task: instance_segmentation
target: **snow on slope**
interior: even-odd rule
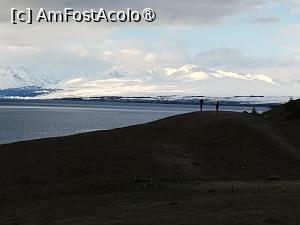
[[[77,75],[68,76],[68,79],[33,69],[23,68],[0,67],[0,89],[28,86],[37,86],[47,88],[52,87],[61,90],[42,97],[49,98],[76,97],[119,96],[147,96],[170,95],[179,95],[183,96],[194,95],[217,96],[254,95],[283,96],[300,96],[299,85],[300,87],[300,81],[283,82],[279,80],[274,80],[269,76],[261,74],[245,74],[234,72],[205,68],[195,65],[188,64],[177,68],[162,68],[142,69],[123,67],[116,67],[106,71],[97,74]]]
[[[186,78],[192,80],[205,80],[215,78],[231,78],[251,81],[252,80],[257,80],[266,82],[272,84],[276,84],[272,79],[271,77],[263,75],[242,74],[240,73],[232,72],[228,72],[220,70],[202,68],[195,65],[187,64],[189,65],[185,65],[178,69],[174,68],[166,68],[165,70],[167,75],[179,75],[179,77],[183,75],[183,78]]]
[[[37,68],[31,67],[23,67],[13,68],[8,66],[4,67],[2,67],[4,66],[0,67],[0,89],[16,88],[21,87],[27,86],[31,86],[48,87],[57,83],[59,79],[58,79],[57,75],[47,72]]]
[[[66,80],[59,83],[56,87],[64,90],[60,92],[50,94],[49,97],[80,97],[107,96],[115,95],[124,96],[146,96],[169,95],[200,95],[221,96],[244,95],[271,95],[275,96],[282,95],[288,95],[299,96],[300,92],[296,81],[292,83],[286,83],[273,79],[268,76],[260,74],[245,74],[212,69],[203,68],[198,66],[189,64],[178,68],[169,68],[139,69],[122,67],[114,68],[97,75],[86,77],[74,77],[70,80]]]

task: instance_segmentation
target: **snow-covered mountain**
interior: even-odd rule
[[[13,69],[9,67],[0,67],[0,89],[15,87],[30,86],[37,86],[47,88],[51,87],[59,90],[43,96],[43,98],[84,97],[109,96],[147,96],[170,95],[179,95],[184,96],[193,95],[216,96],[255,95],[282,96],[300,96],[300,82],[296,80],[289,82],[285,82],[273,79],[269,76],[261,74],[248,74],[205,68],[195,65],[188,64],[177,68],[158,68],[146,69],[122,67],[116,67],[100,73],[80,75],[71,75],[66,79],[50,73],[43,73],[36,70],[23,68]]]
[[[19,67],[15,68],[7,66],[3,67],[4,66],[0,66],[0,89],[18,88],[21,87],[29,86],[48,87],[52,85],[54,85],[60,80],[57,75],[52,73],[48,71],[44,71],[38,68],[34,67]]]
[[[53,97],[85,97],[113,95],[126,96],[146,96],[169,95],[191,95],[222,96],[245,95],[263,95],[276,96],[285,95],[300,96],[299,85],[299,81],[287,82],[283,82],[279,80],[275,80],[268,76],[260,74],[245,74],[214,69],[210,69],[188,64],[177,68],[164,68],[142,69],[120,67],[109,70],[96,75],[88,76],[79,76],[59,82],[56,87],[64,91],[49,94]]]

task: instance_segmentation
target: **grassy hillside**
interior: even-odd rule
[[[0,146],[0,212],[0,224],[154,224],[198,224],[201,220],[205,225],[214,220],[214,224],[231,223],[249,224],[248,217],[254,224],[271,224],[279,221],[297,221],[297,208],[292,200],[299,202],[299,192],[283,194],[279,199],[277,192],[264,193],[266,189],[260,189],[258,182],[271,182],[276,179],[279,185],[275,190],[283,190],[280,182],[292,182],[295,188],[300,177],[300,128],[297,117],[287,120],[277,116],[279,111],[288,109],[277,108],[268,113],[268,117],[222,111],[218,116],[215,112],[198,112],[172,117],[151,123],[107,131],[94,132],[64,137],[22,142]],[[232,182],[246,182],[245,189],[251,186],[248,191],[233,195],[228,193],[235,191],[236,186],[231,186]],[[213,194],[217,183],[222,193]],[[204,184],[192,191],[195,183]],[[287,209],[282,211],[278,208],[273,208],[274,204]],[[170,185],[177,188],[167,191]],[[225,210],[216,206],[222,204]],[[256,211],[257,207],[261,207],[260,211]],[[255,204],[261,199],[260,205]],[[213,216],[215,211],[219,216]],[[52,218],[48,211],[53,213]],[[159,214],[157,210],[163,210]]]
[[[213,112],[196,112],[169,118],[148,124],[119,129],[81,134],[72,136],[17,143],[0,146],[0,183],[2,187],[1,191],[11,192],[15,188],[13,195],[17,194],[20,186],[23,192],[25,187],[35,188],[38,193],[66,192],[70,189],[79,191],[88,189],[109,190],[128,187],[130,189],[133,184],[133,178],[152,178],[154,182],[165,181],[169,179],[212,180],[265,180],[275,176],[281,179],[300,179],[300,142],[300,128],[293,123],[288,123],[256,116],[227,112],[223,112],[218,115]]]

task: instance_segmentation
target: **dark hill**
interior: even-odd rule
[[[14,199],[25,198],[35,196],[44,196],[61,195],[81,193],[110,192],[114,190],[125,190],[135,188],[134,177],[139,179],[152,178],[154,183],[170,180],[267,180],[273,177],[280,179],[300,179],[300,127],[295,123],[239,113],[222,112],[218,115],[214,112],[197,112],[188,114],[181,115],[146,124],[119,129],[81,134],[72,136],[23,142],[0,146],[0,190],[1,198]]]
[[[276,107],[269,111],[265,113],[268,117],[279,119],[292,120],[299,120],[300,118],[300,99],[296,100],[292,100],[287,103]]]

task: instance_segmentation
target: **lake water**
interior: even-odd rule
[[[163,104],[141,103],[105,103],[82,101],[4,101],[0,101],[0,144],[26,140],[68,135],[90,131],[116,128],[148,122],[174,115],[195,111],[200,108],[196,105]],[[237,111],[251,111],[250,107],[224,106],[220,110]],[[206,106],[206,110],[214,110],[214,106]],[[256,108],[261,112],[267,110],[267,108]]]

